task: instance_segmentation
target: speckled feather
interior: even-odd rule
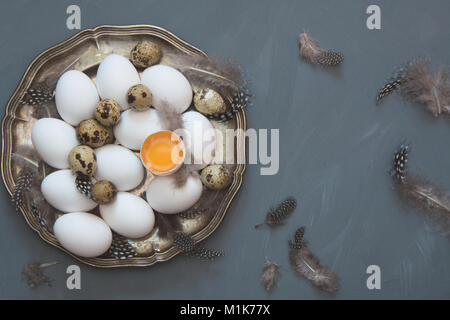
[[[131,245],[126,238],[114,232],[113,231],[113,236],[111,245],[106,254],[104,255],[107,257],[123,260],[135,257],[137,256],[137,254],[133,247]]]
[[[408,147],[403,144],[395,154],[393,167],[393,175],[396,188],[400,195],[411,205],[421,208],[430,220],[446,231],[450,231],[450,193],[444,190],[440,187],[431,183],[424,178],[418,175],[408,174],[406,166],[408,155]]]
[[[297,205],[297,200],[293,197],[289,197],[286,199],[274,209],[270,209],[266,216],[266,218],[264,222],[255,226],[256,229],[264,225],[268,225],[270,227],[274,227],[279,225],[283,223],[286,218],[296,209]]]
[[[201,260],[212,260],[225,254],[221,251],[218,251],[205,248],[200,246],[196,244],[194,239],[190,236],[185,233],[181,232],[175,232],[173,236],[173,245],[187,255],[193,257],[195,257]]]
[[[21,173],[16,182],[16,184],[13,190],[11,199],[16,208],[16,210],[19,210],[19,208],[25,201],[25,197],[26,193],[30,190],[34,176],[34,173],[26,170],[25,171]]]
[[[328,267],[321,265],[320,261],[311,251],[308,247],[307,243],[303,241],[304,227],[303,230],[296,234],[294,241],[289,243],[290,249],[289,257],[291,266],[296,273],[304,277],[312,283],[313,285],[321,290],[332,293],[338,290],[339,286],[337,276]]]
[[[310,63],[315,64],[319,64],[323,66],[335,66],[339,65],[343,62],[344,58],[342,53],[336,51],[330,50],[325,50],[319,47],[319,45],[312,39],[309,36],[306,32],[301,33],[298,39],[300,47],[300,57]]]

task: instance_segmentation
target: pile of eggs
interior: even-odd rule
[[[61,245],[74,254],[88,258],[100,256],[108,250],[112,241],[112,230],[125,237],[135,239],[144,237],[151,232],[155,224],[154,210],[164,214],[174,214],[188,209],[198,201],[205,186],[212,189],[221,189],[231,184],[231,174],[223,166],[203,164],[196,169],[205,171],[203,175],[191,175],[182,187],[175,186],[173,175],[153,177],[143,198],[130,192],[142,183],[147,172],[137,154],[143,142],[151,134],[166,129],[155,111],[159,108],[169,108],[182,116],[185,131],[193,130],[193,123],[200,122],[204,130],[214,129],[208,119],[201,113],[205,106],[205,99],[195,99],[190,83],[183,74],[170,66],[157,64],[161,57],[161,49],[155,44],[144,40],[131,51],[130,60],[118,54],[110,54],[99,65],[95,83],[83,72],[72,70],[63,73],[58,80],[55,92],[56,108],[62,120],[54,118],[41,118],[34,123],[32,130],[32,144],[44,162],[57,170],[45,177],[41,184],[42,194],[48,203],[62,213],[53,226],[54,234]],[[192,131],[192,141],[185,141],[186,148],[202,137]],[[193,99],[199,101],[197,111],[187,111]],[[98,205],[100,216],[91,213]],[[140,77],[136,67],[144,69]]]

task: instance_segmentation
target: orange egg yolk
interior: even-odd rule
[[[150,170],[154,172],[163,173],[167,172],[175,168],[179,163],[183,161],[184,151],[183,151],[181,142],[179,137],[169,131],[159,131],[147,137],[142,146],[141,151],[141,158],[145,166]]]

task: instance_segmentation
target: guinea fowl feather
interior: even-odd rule
[[[325,266],[321,265],[320,260],[312,253],[307,244],[303,239],[304,231],[304,227],[300,227],[297,231],[293,242],[289,242],[290,250],[289,257],[292,268],[297,274],[301,275],[311,282],[313,285],[321,290],[332,293],[338,290],[338,278],[330,269]]]
[[[440,225],[446,230],[450,230],[450,193],[444,190],[440,187],[430,182],[426,179],[418,175],[412,175],[408,173],[406,165],[407,161],[408,153],[404,151],[409,148],[406,146],[401,146],[399,150],[395,153],[394,160],[394,179],[397,191],[408,203],[423,210],[431,220]]]
[[[221,89],[225,89],[238,90],[246,85],[241,67],[230,60],[223,60],[216,57],[209,57],[202,55],[169,55],[172,66],[180,70],[187,77],[192,80],[196,80],[205,85]]]
[[[300,47],[300,57],[310,63],[315,64],[319,64],[323,66],[335,66],[341,64],[343,61],[343,57],[342,53],[331,50],[325,50],[320,47],[306,32],[299,35],[299,39],[298,39]]]
[[[440,66],[436,72],[432,73],[429,67],[428,61],[424,59],[419,59],[410,62],[404,67],[378,92],[377,99],[377,104],[383,98],[397,89],[404,98],[422,105],[431,113],[436,117],[443,113],[450,114],[450,77],[448,67]]]

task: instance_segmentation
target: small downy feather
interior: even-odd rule
[[[179,220],[179,218],[173,215],[168,215],[157,212],[154,209],[155,217],[155,225],[158,229],[158,236],[165,239],[170,239],[172,235],[173,232],[177,232],[182,229],[181,223]]]
[[[231,109],[223,113],[218,113],[207,115],[208,118],[220,121],[226,121],[232,119],[239,110],[246,108],[251,104],[250,99],[251,95],[248,89],[248,84],[245,78],[242,70],[240,66],[230,60],[224,60],[214,57],[207,57],[203,55],[170,55],[169,53],[168,58],[171,62],[172,66],[178,69],[191,81],[195,81],[198,86],[215,88],[219,90],[221,94],[232,96]]]
[[[44,284],[51,286],[51,279],[44,274],[44,269],[51,266],[58,264],[58,262],[42,263],[37,262],[33,262],[26,265],[22,272],[22,277],[25,282],[32,288],[38,287],[39,285]]]
[[[279,225],[283,223],[286,218],[296,209],[297,205],[297,200],[293,197],[289,197],[286,199],[274,209],[270,209],[266,216],[266,218],[264,222],[255,226],[255,229],[259,228],[264,225],[268,225],[270,227],[274,227]]]
[[[271,291],[277,284],[280,276],[279,266],[275,263],[270,261],[266,261],[265,265],[264,265],[261,277],[261,281],[263,285],[267,292]]]
[[[200,81],[203,84],[209,86],[223,89],[226,88],[234,91],[246,85],[242,70],[240,66],[230,60],[223,60],[216,57],[209,57],[202,55],[169,55],[172,65],[183,73],[186,77]]]
[[[428,62],[424,59],[418,59],[408,63],[398,71],[382,89],[377,93],[377,105],[384,97],[399,89],[401,95],[406,99],[416,102],[422,105],[436,117],[443,113],[450,114],[450,79],[448,67],[441,66],[435,73],[431,73]]]
[[[165,130],[174,131],[178,130],[183,128],[183,121],[181,115],[172,109],[166,101],[162,101],[161,106],[161,108],[157,108],[156,111],[163,128],[165,128]]]
[[[184,164],[173,174],[174,180],[174,184],[176,188],[180,188],[184,186],[186,183],[188,178],[192,175],[198,175],[197,167],[193,165],[185,164]]]
[[[325,50],[319,47],[319,45],[312,39],[309,36],[306,32],[299,35],[300,55],[301,58],[313,64],[319,64],[323,66],[337,66],[343,62],[343,57],[342,53],[330,50]]]
[[[296,236],[293,242],[289,243],[290,247],[290,251],[289,255],[290,259],[290,263],[294,271],[308,280],[316,287],[324,291],[332,293],[338,290],[338,278],[330,269],[320,264],[320,260],[309,250],[307,243],[303,241],[304,227]]]
[[[407,152],[408,148],[404,146],[401,146],[394,156],[394,164],[393,175],[397,191],[410,204],[423,209],[432,221],[440,225],[446,230],[450,230],[450,193],[444,190],[440,187],[431,183],[421,176],[408,174],[406,167],[408,153]]]
[[[408,66],[405,75],[405,82],[400,86],[401,94],[408,99],[409,99],[425,106],[435,117],[443,113],[450,114],[450,79],[448,69],[447,67],[441,67],[432,75],[429,70],[428,62],[424,60],[418,60]]]

